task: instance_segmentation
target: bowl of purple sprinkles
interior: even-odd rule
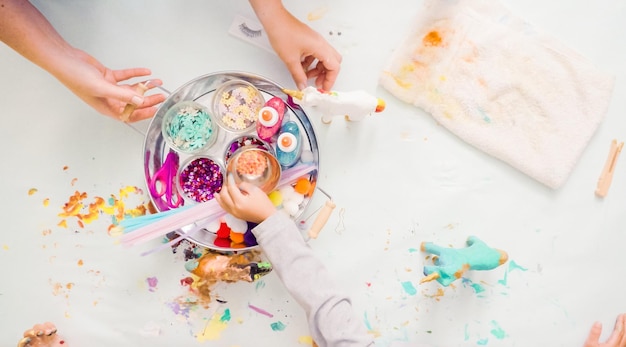
[[[179,169],[177,184],[182,196],[187,200],[194,203],[202,203],[213,199],[215,194],[220,191],[224,180],[224,171],[221,166],[216,161],[209,157],[200,155],[188,158]]]

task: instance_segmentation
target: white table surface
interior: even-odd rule
[[[342,71],[334,89],[341,91],[364,89],[387,100],[386,112],[354,124],[338,119],[328,126],[313,118],[321,154],[320,186],[332,195],[337,207],[319,238],[309,242],[342,286],[352,294],[354,309],[377,337],[377,345],[384,346],[395,340],[444,346],[581,346],[593,321],[603,321],[607,337],[617,313],[626,312],[623,296],[626,271],[623,255],[626,241],[626,159],[619,159],[610,193],[604,200],[593,196],[612,139],[626,139],[626,49],[624,43],[626,4],[622,1],[504,1],[512,11],[581,53],[599,67],[617,76],[609,111],[565,185],[555,192],[455,137],[423,111],[399,101],[377,85],[379,73],[405,33],[422,2],[401,0],[367,2],[354,0],[309,2],[286,0],[286,7],[330,40],[343,55]],[[0,237],[0,345],[15,345],[23,330],[40,321],[54,321],[71,346],[260,346],[306,346],[309,334],[303,313],[273,273],[254,284],[219,285],[213,292],[225,303],[214,302],[208,309],[191,305],[187,311],[176,310],[174,303],[189,292],[179,281],[187,275],[180,255],[165,251],[143,258],[138,253],[159,244],[160,240],[135,248],[123,248],[106,232],[112,218],[105,214],[82,229],[70,218],[67,229],[59,226],[61,207],[75,191],[87,193],[87,203],[97,196],[108,198],[128,186],[145,187],[142,160],[143,134],[149,122],[131,127],[97,114],[46,73],[5,46],[0,46],[0,103],[3,116],[0,182],[5,199],[2,210],[3,230]],[[222,70],[241,70],[263,75],[285,86],[294,84],[277,56],[226,33],[236,14],[254,18],[247,1],[121,1],[89,2],[64,0],[34,2],[66,39],[112,68],[147,66],[171,91],[198,76]],[[461,248],[470,234],[506,251],[518,267],[506,265],[489,272],[472,272],[437,296],[438,283],[419,284],[426,255],[418,250],[422,240]],[[210,341],[198,341],[214,316],[219,318],[228,309],[232,317]],[[126,197],[126,207],[136,206],[148,198],[145,194]],[[272,313],[272,318],[249,309],[248,303]],[[271,329],[279,320],[286,326],[283,331]],[[159,279],[155,289],[146,284],[151,277]],[[315,14],[321,18],[310,22],[306,16]]]

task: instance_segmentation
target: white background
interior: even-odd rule
[[[600,68],[617,76],[609,111],[565,185],[554,192],[507,165],[465,144],[416,107],[401,103],[377,85],[378,76],[421,7],[421,1],[318,1],[286,0],[286,8],[326,37],[344,57],[336,91],[363,89],[388,101],[385,112],[354,124],[338,119],[328,126],[312,118],[320,146],[321,168],[319,185],[331,195],[338,206],[318,239],[310,242],[342,287],[352,294],[355,311],[377,336],[377,345],[388,346],[393,340],[444,346],[581,346],[593,321],[600,320],[605,326],[604,339],[612,328],[616,314],[626,311],[623,299],[626,190],[626,158],[620,158],[608,197],[599,200],[593,193],[613,139],[626,140],[626,51],[624,44],[626,5],[623,1],[503,1],[515,13],[582,54]],[[236,346],[291,346],[305,345],[301,337],[309,335],[303,313],[272,273],[257,284],[221,285],[214,291],[224,304],[214,303],[208,310],[193,306],[188,313],[175,313],[170,304],[188,292],[178,281],[187,276],[180,256],[167,251],[142,258],[138,253],[159,243],[131,249],[122,248],[106,231],[111,218],[104,215],[84,229],[58,227],[60,209],[75,190],[106,198],[128,185],[144,187],[141,132],[149,123],[137,124],[137,130],[94,112],[47,73],[4,46],[0,46],[1,153],[2,229],[0,236],[0,345],[15,345],[24,330],[38,322],[53,321],[72,346],[192,346],[197,345]],[[34,2],[72,45],[87,51],[111,69],[148,66],[170,91],[201,75],[224,70],[241,70],[263,75],[289,88],[294,85],[278,56],[231,36],[227,31],[236,14],[255,18],[247,1],[90,1]],[[506,265],[490,272],[471,273],[437,297],[438,283],[419,284],[426,255],[417,250],[423,240],[461,248],[470,234],[504,250],[521,269]],[[200,343],[195,337],[215,314],[220,315],[228,308],[233,317],[215,341]],[[275,315],[271,318],[247,308],[249,303]],[[158,287],[151,292],[145,279],[158,277]],[[282,331],[273,331],[270,324],[281,320],[287,327]],[[507,334],[501,339],[490,332],[499,328]],[[417,292],[409,293],[401,283],[411,283]],[[477,293],[470,283],[479,284],[485,291]],[[320,14],[317,21],[306,20],[309,14]]]

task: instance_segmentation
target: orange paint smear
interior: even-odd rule
[[[427,34],[424,37],[422,41],[425,46],[441,46],[443,40],[440,34],[436,31],[432,31]]]
[[[62,206],[62,212],[57,215],[62,218],[58,225],[67,228],[67,218],[75,218],[77,223],[80,228],[84,228],[85,224],[89,224],[97,220],[102,215],[108,215],[114,218],[114,223],[107,227],[109,231],[113,229],[115,225],[128,216],[135,217],[144,215],[149,211],[152,213],[157,211],[152,207],[148,201],[130,209],[126,207],[124,200],[130,197],[130,194],[139,195],[143,193],[141,189],[133,186],[127,186],[119,190],[119,198],[112,193],[108,202],[103,198],[98,196],[94,197],[92,202],[87,202],[88,196],[86,192],[75,191],[74,194],[69,197],[67,202]]]

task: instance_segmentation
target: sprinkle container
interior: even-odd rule
[[[216,90],[213,96],[213,111],[218,124],[225,130],[238,133],[245,132],[256,128],[256,123],[259,111],[265,105],[265,99],[259,90],[251,83],[241,80],[232,80],[225,83]]]
[[[208,201],[214,198],[214,194],[220,192],[224,179],[223,168],[214,160],[207,156],[194,156],[189,158],[180,168],[177,181],[179,190],[184,198],[192,202],[199,203]]]
[[[208,108],[194,101],[182,101],[172,106],[166,113],[162,122],[162,135],[169,146],[177,151],[185,153],[197,153],[202,151],[214,144],[218,136],[218,128],[214,123],[210,115]]]
[[[242,147],[253,147],[263,149],[272,153],[274,152],[271,146],[267,143],[263,141],[255,136],[249,135],[245,135],[240,137],[236,138],[230,142],[226,149],[226,152],[224,156],[224,161],[227,162],[233,154]]]
[[[226,169],[227,173],[233,176],[236,183],[247,182],[255,185],[268,194],[272,192],[276,187],[279,181],[281,173],[281,167],[276,157],[266,150],[252,146],[245,146],[238,149],[228,161]]]

